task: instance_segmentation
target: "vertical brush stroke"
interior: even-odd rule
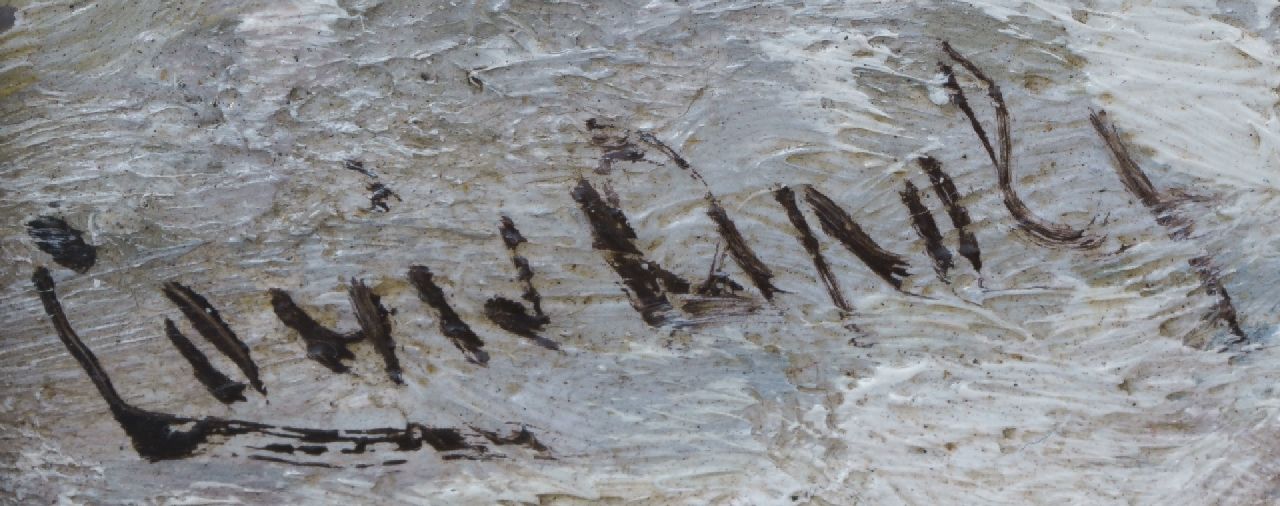
[[[521,243],[527,242],[509,217],[502,215],[500,233],[506,248],[510,251],[512,262],[517,270],[518,280],[524,284],[523,299],[531,304],[533,311],[532,315],[519,303],[503,297],[493,297],[485,302],[484,311],[487,318],[504,330],[531,340],[540,346],[557,351],[560,346],[553,341],[537,334],[551,321],[541,308],[541,297],[533,283],[533,271],[527,259],[518,253],[518,248]]]
[[[361,280],[352,277],[348,291],[350,301],[354,312],[361,329],[361,334],[370,340],[384,360],[384,365],[389,378],[397,384],[403,384],[402,371],[395,352],[395,344],[391,336],[391,323],[387,309],[381,303],[380,298]]]
[[[416,289],[420,299],[434,310],[438,318],[441,332],[462,352],[467,361],[482,366],[487,365],[490,356],[483,350],[484,343],[460,317],[448,303],[442,290],[434,281],[432,272],[425,266],[416,265],[409,268],[408,277],[411,283]]]
[[[36,242],[38,248],[53,257],[54,261],[60,265],[81,274],[87,273],[96,261],[96,251],[95,247],[85,242],[82,237],[82,232],[72,227],[63,219],[51,216],[40,216],[26,223],[28,233]]]
[[[976,66],[944,41],[942,47],[949,57],[958,63],[984,84],[993,103],[996,115],[999,152],[995,149],[968,102],[951,68],[943,63],[938,65],[947,78],[945,86],[949,91],[952,101],[967,116],[974,131],[980,139],[996,170],[1004,204],[1021,227],[1043,243],[1069,245],[1082,248],[1092,248],[1100,245],[1102,239],[1064,225],[1051,223],[1032,212],[1020,198],[1012,186],[1010,116],[1001,91],[997,84]]]
[[[1191,224],[1189,220],[1172,214],[1174,202],[1160,193],[1133,159],[1115,127],[1111,125],[1105,111],[1090,114],[1091,123],[1108,148],[1115,162],[1115,169],[1125,189],[1137,198],[1154,216],[1157,223],[1169,229],[1168,236],[1174,240],[1185,240],[1189,238]],[[1207,293],[1218,298],[1210,318],[1224,323],[1236,338],[1227,345],[1238,344],[1248,339],[1240,324],[1237,312],[1229,294],[1223,285],[1217,270],[1208,256],[1199,256],[1189,260],[1189,264],[1198,275]]]
[[[725,241],[729,252],[739,266],[745,271],[752,282],[767,300],[772,300],[773,293],[781,291],[770,282],[773,275],[769,268],[763,263],[743,238],[734,223],[727,215],[716,199],[708,194],[709,207],[706,214],[715,222],[720,235]]]
[[[265,396],[268,392],[259,378],[258,366],[251,358],[248,346],[240,340],[221,317],[218,311],[202,296],[180,283],[169,281],[162,286],[163,294],[180,309],[200,335],[212,344],[238,366],[255,389]]]
[[[971,219],[966,208],[959,203],[960,198],[959,193],[951,177],[943,171],[940,162],[931,157],[922,157],[917,161],[929,178],[935,194],[943,204],[948,215],[959,236],[959,254],[968,260],[976,272],[981,272],[981,257],[979,245],[971,229]]]
[[[166,336],[174,346],[192,367],[194,376],[216,398],[222,403],[227,404],[247,400],[242,393],[247,385],[232,380],[216,368],[202,352],[185,336],[181,332],[171,320],[166,318],[164,322]]]
[[[943,243],[942,235],[931,213],[922,202],[918,189],[912,182],[906,181],[900,195],[902,201],[909,211],[913,227],[925,242],[926,250],[940,279],[947,282],[947,272],[953,265],[952,255]]]
[[[673,308],[666,294],[667,290],[677,293],[688,293],[691,287],[687,282],[653,262],[646,261],[634,243],[636,236],[622,211],[608,205],[586,179],[581,179],[571,193],[572,198],[577,202],[591,225],[594,249],[601,252],[610,266],[622,279],[632,298],[632,305],[646,323],[652,326],[661,325],[667,321]]]
[[[831,271],[825,257],[821,251],[819,242],[798,206],[794,192],[790,187],[783,186],[773,192],[775,200],[783,207],[792,225],[800,234],[798,238],[811,259],[834,305],[842,311],[851,312],[852,308],[845,299],[839,286],[839,281]]]
[[[336,373],[345,373],[349,368],[341,361],[354,359],[354,355],[348,349],[348,344],[364,338],[362,331],[344,335],[323,326],[317,322],[294,302],[288,293],[278,288],[270,288],[269,293],[274,314],[288,327],[298,333],[306,345],[307,357],[317,362]]]
[[[845,210],[837,205],[828,197],[812,187],[806,187],[805,198],[818,217],[822,228],[826,233],[839,241],[875,273],[896,289],[901,289],[902,278],[909,275],[907,262],[901,257],[883,249],[859,226]]]

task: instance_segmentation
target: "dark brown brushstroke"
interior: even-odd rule
[[[467,361],[480,365],[486,365],[489,359],[488,353],[483,350],[484,342],[460,317],[448,303],[442,290],[434,281],[432,272],[426,266],[416,265],[409,268],[408,277],[412,285],[416,288],[419,298],[436,312],[441,332],[462,352]]]
[[[376,179],[377,177],[375,174],[365,168],[363,161],[357,160],[349,159],[344,161],[344,169],[355,171],[368,177]]]
[[[298,333],[306,345],[307,357],[317,362],[336,373],[345,373],[349,368],[341,361],[354,359],[354,354],[347,348],[348,344],[363,339],[363,332],[355,332],[347,334],[341,334],[321,325],[296,304],[288,293],[278,288],[270,288],[269,292],[274,313],[288,327]]]
[[[210,421],[194,419],[147,411],[131,406],[121,398],[95,356],[85,345],[72,328],[57,298],[54,281],[45,267],[39,267],[34,272],[32,279],[46,312],[63,344],[84,370],[107,404],[114,417],[131,440],[133,446],[139,455],[152,461],[188,456],[211,435],[228,435],[248,432],[259,424],[240,425],[219,420]],[[173,426],[194,423],[190,430],[174,430]]]
[[[349,298],[357,320],[361,328],[361,334],[369,339],[383,359],[388,377],[397,384],[403,384],[402,371],[395,352],[395,344],[391,335],[392,328],[388,310],[381,303],[380,297],[374,293],[362,280],[351,278],[348,290]]]
[[[913,227],[925,242],[926,251],[933,263],[939,278],[946,282],[947,278],[947,272],[953,265],[952,255],[943,243],[942,235],[929,209],[923,204],[917,187],[911,181],[906,181],[900,195],[902,201],[910,213]]]
[[[280,453],[294,454],[296,452],[300,452],[312,456],[324,454],[328,451],[327,447],[319,445],[296,445],[281,443],[273,443],[260,447],[250,447],[257,450],[262,450]]]
[[[736,282],[728,275],[720,270],[725,254],[721,252],[720,243],[717,243],[712,257],[707,276],[693,292],[699,295],[710,297],[734,297],[737,292],[743,290],[743,286]],[[682,305],[682,310],[688,305]]]
[[[371,192],[369,199],[370,201],[370,211],[374,211],[389,212],[388,199],[393,198],[398,202],[402,201],[401,197],[389,187],[380,182],[373,182],[366,185],[366,189]]]
[[[304,462],[291,460],[272,456],[255,455],[251,455],[247,457],[252,460],[291,465],[303,467],[312,467],[336,469],[340,466],[319,462]]]
[[[531,304],[535,315],[540,318],[550,320],[546,316],[541,305],[541,296],[532,282],[534,274],[532,269],[526,258],[518,254],[518,246],[527,241],[515,226],[512,220],[506,216],[502,216],[500,232],[505,245],[511,253],[513,265],[517,268],[518,278],[526,287],[521,297]]]
[[[240,340],[221,317],[218,311],[210,304],[206,298],[180,283],[169,281],[162,286],[163,294],[176,305],[187,318],[200,335],[212,344],[222,353],[232,360],[244,374],[254,388],[265,396],[267,391],[260,379],[256,363],[252,360],[248,346]]]
[[[1116,164],[1115,170],[1125,188],[1153,213],[1158,224],[1170,228],[1171,237],[1178,240],[1190,238],[1192,226],[1191,221],[1175,214],[1176,199],[1170,198],[1160,193],[1133,159],[1114,126],[1110,124],[1105,111],[1091,112],[1090,117],[1093,127],[1106,144]]]
[[[559,345],[553,341],[537,334],[551,321],[541,308],[541,297],[533,283],[533,271],[527,259],[518,253],[518,248],[521,243],[527,242],[509,217],[502,215],[500,233],[506,247],[510,251],[512,262],[517,270],[518,280],[524,284],[523,299],[531,304],[534,313],[530,315],[524,305],[503,297],[492,297],[484,304],[484,312],[487,318],[504,330],[531,340],[543,347],[558,351]]]
[[[819,219],[822,229],[840,242],[874,272],[897,289],[901,289],[902,279],[909,275],[908,264],[903,258],[880,247],[852,218],[847,212],[828,197],[812,187],[806,187],[805,198]]]
[[[700,183],[705,187],[709,187],[709,185],[700,173],[685,159],[674,150],[651,133],[642,131],[637,133],[637,137],[644,143],[660,151],[677,165],[680,169],[688,171],[691,177]]]
[[[1189,260],[1189,264],[1197,273],[1208,295],[1217,297],[1218,301],[1214,306],[1209,318],[1224,322],[1235,338],[1226,344],[1230,346],[1247,341],[1248,337],[1240,325],[1237,313],[1231,298],[1221,281],[1220,277],[1210,258],[1206,256],[1200,256]]]
[[[1142,202],[1144,206],[1154,211],[1163,211],[1164,200],[1146,175],[1137,164],[1129,153],[1127,147],[1121,139],[1117,130],[1110,123],[1105,111],[1095,112],[1091,111],[1090,116],[1091,123],[1097,133],[1106,144],[1116,163],[1115,170],[1125,188]]]
[[[472,428],[495,445],[499,446],[512,445],[523,446],[539,452],[546,452],[550,449],[540,442],[533,433],[529,431],[527,426],[522,426],[518,431],[513,431],[509,436],[503,436],[495,431],[488,431],[476,428]]]
[[[1125,188],[1143,203],[1154,216],[1157,223],[1169,229],[1168,235],[1175,240],[1187,240],[1190,235],[1191,221],[1172,213],[1175,201],[1161,194],[1133,159],[1115,127],[1109,122],[1105,110],[1090,114],[1091,122],[1099,136],[1103,139],[1116,163],[1115,169]],[[1223,285],[1217,270],[1208,256],[1197,256],[1188,262],[1199,277],[1202,285],[1208,294],[1219,299],[1208,318],[1224,322],[1235,339],[1227,345],[1238,344],[1248,339],[1239,322],[1239,318],[1231,298]]]
[[[783,292],[771,283],[772,273],[741,235],[735,224],[725,211],[711,191],[708,182],[692,165],[675,150],[649,132],[636,132],[636,136],[643,143],[659,151],[681,169],[687,171],[691,178],[703,186],[707,191],[705,197],[709,205],[707,215],[716,223],[718,232],[726,244],[730,254],[766,299],[771,301],[773,293]],[[702,286],[714,289],[725,284],[710,277]],[[725,280],[736,285],[723,274]]]
[[[542,318],[529,314],[524,306],[514,301],[501,297],[493,297],[486,301],[484,308],[484,313],[488,319],[506,331],[530,340],[538,345],[551,350],[559,350],[559,344],[538,334],[544,327],[549,320],[544,317]]]
[[[975,65],[944,41],[942,47],[949,57],[958,63],[985,84],[996,113],[998,153],[976,117],[955,77],[953,70],[945,64],[938,64],[947,78],[945,86],[948,90],[952,101],[967,116],[974,131],[980,139],[996,170],[1004,204],[1021,228],[1046,244],[1060,244],[1083,248],[1092,248],[1101,245],[1101,238],[1090,235],[1066,225],[1055,224],[1043,219],[1030,210],[1017,194],[1012,185],[1010,115],[999,86]]]
[[[741,235],[733,221],[728,216],[715,198],[708,195],[709,207],[706,214],[716,223],[720,235],[725,241],[729,252],[739,266],[744,271],[767,300],[772,300],[773,293],[781,291],[770,282],[773,275],[770,270],[759,258]]]
[[[942,203],[951,221],[959,236],[959,254],[968,260],[976,272],[981,272],[980,248],[971,228],[971,219],[966,208],[959,203],[960,199],[959,193],[952,179],[942,168],[940,162],[931,157],[921,157],[918,162],[929,178],[934,192]]]
[[[657,326],[666,322],[673,308],[666,295],[667,291],[678,293],[688,293],[691,287],[689,283],[655,263],[647,261],[633,242],[637,238],[622,211],[608,205],[586,179],[581,179],[571,193],[572,198],[577,202],[591,225],[594,249],[601,252],[610,266],[622,279],[632,297],[632,305],[648,325]]]
[[[33,273],[32,280],[47,314],[64,346],[86,373],[141,457],[155,461],[189,457],[214,437],[221,439],[244,434],[257,434],[306,444],[304,454],[317,451],[310,446],[333,444],[352,444],[351,448],[340,449],[342,453],[366,453],[374,445],[392,445],[395,451],[416,451],[427,445],[439,452],[466,451],[483,454],[487,447],[469,442],[459,429],[426,426],[411,422],[403,428],[379,428],[348,430],[315,429],[280,426],[214,417],[192,418],[144,410],[126,403],[116,391],[109,377],[94,355],[72,328],[58,300],[54,282],[47,268],[39,267]],[[185,431],[179,426],[189,426]]]
[[[783,207],[792,225],[800,234],[798,238],[811,259],[834,305],[843,312],[851,312],[852,308],[845,299],[839,286],[839,281],[832,272],[821,250],[819,242],[798,206],[794,192],[790,187],[784,186],[773,192],[775,200]]]
[[[66,221],[60,218],[51,216],[40,216],[26,223],[27,232],[35,241],[37,248],[52,256],[54,261],[60,265],[81,274],[87,273],[96,262],[96,248],[83,240],[82,232],[69,225]]]
[[[197,348],[187,337],[182,334],[172,320],[165,318],[164,323],[166,336],[174,346],[192,367],[194,375],[199,382],[204,385],[208,392],[224,404],[247,400],[243,393],[247,385],[232,380],[216,368],[202,351]]]

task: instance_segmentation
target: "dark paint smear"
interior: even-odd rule
[[[174,303],[189,320],[198,333],[234,362],[242,371],[256,390],[264,395],[268,393],[260,380],[257,366],[250,356],[249,348],[241,341],[220,316],[219,312],[202,296],[180,283],[170,281],[163,285],[162,290],[166,297]]]
[[[361,280],[351,278],[348,291],[351,304],[356,317],[361,329],[361,334],[370,340],[384,360],[384,365],[389,378],[397,384],[403,384],[402,371],[395,352],[395,344],[391,336],[391,323],[388,310],[381,304],[380,297],[372,292]]]
[[[16,7],[5,5],[7,6],[0,6],[0,33],[1,33],[10,29],[16,24]]]
[[[706,279],[699,285],[695,291],[696,294],[710,297],[718,297],[735,296],[736,292],[743,290],[743,286],[738,283],[725,273],[721,272],[719,268],[723,261],[719,243],[717,243],[715,252],[712,257],[712,261]]]
[[[53,257],[54,261],[60,265],[82,274],[87,273],[96,262],[96,251],[95,247],[85,242],[82,237],[82,232],[72,227],[61,218],[49,216],[40,216],[26,223],[28,233],[36,242],[38,248]]]
[[[164,324],[167,337],[192,366],[194,376],[216,398],[225,404],[247,400],[243,394],[247,385],[232,380],[216,368],[202,351],[197,348],[187,337],[182,334],[172,320],[165,318]]]
[[[981,272],[980,248],[971,228],[971,219],[966,208],[959,203],[960,198],[959,193],[952,179],[942,168],[940,162],[930,157],[924,157],[917,160],[930,179],[934,193],[941,200],[948,215],[959,236],[959,254],[968,260],[976,272]]]
[[[388,199],[393,198],[398,202],[402,201],[401,197],[389,187],[380,182],[373,182],[366,185],[366,189],[372,193],[369,198],[370,202],[370,211],[389,212]]]
[[[919,234],[925,242],[927,252],[933,262],[935,270],[943,281],[947,280],[947,271],[953,267],[953,260],[950,252],[943,243],[942,235],[929,209],[923,205],[918,189],[912,182],[906,181],[900,196],[910,214],[913,227]]]
[[[781,291],[771,283],[772,273],[768,267],[762,262],[742,236],[736,226],[716,200],[708,194],[708,199],[710,206],[707,211],[708,216],[716,223],[720,235],[726,242],[728,250],[735,261],[746,273],[767,300],[772,300],[773,294]]]
[[[1104,140],[1116,163],[1116,171],[1126,189],[1143,203],[1153,214],[1158,224],[1170,229],[1169,236],[1175,240],[1189,239],[1191,225],[1190,221],[1172,214],[1174,202],[1160,194],[1146,175],[1133,159],[1118,132],[1110,123],[1104,110],[1091,114],[1091,122],[1100,137]],[[1198,275],[1207,293],[1219,299],[1209,317],[1225,323],[1230,331],[1236,338],[1227,345],[1239,344],[1249,339],[1240,325],[1238,315],[1231,298],[1221,281],[1219,274],[1208,256],[1200,256],[1189,260],[1189,264]]]
[[[632,305],[646,323],[652,326],[658,326],[666,322],[673,308],[666,294],[667,290],[677,293],[688,293],[691,287],[688,282],[658,265],[645,259],[633,242],[636,236],[623,212],[606,204],[586,179],[580,179],[570,196],[577,202],[591,224],[594,249],[601,251],[606,261],[621,278],[632,297]]]
[[[632,162],[644,161],[644,153],[628,143],[623,145],[615,146],[607,150],[601,158],[595,171],[597,174],[607,174],[611,172],[614,163],[619,161]]]
[[[354,359],[354,354],[347,348],[348,344],[363,338],[363,333],[359,332],[344,335],[322,326],[295,304],[288,293],[281,289],[271,288],[269,292],[273,309],[278,318],[287,326],[297,332],[306,344],[307,357],[323,365],[335,373],[346,373],[349,368],[341,361]]]
[[[335,469],[340,467],[331,464],[316,462],[303,462],[290,460],[277,457],[257,455],[251,455],[247,458],[253,460],[291,465],[303,467],[309,467],[328,468]]]
[[[1108,120],[1105,110],[1097,113],[1090,112],[1091,122],[1099,136],[1104,140],[1116,164],[1115,169],[1127,191],[1136,197],[1153,213],[1158,224],[1170,228],[1170,236],[1178,241],[1189,238],[1192,231],[1193,222],[1175,214],[1176,199],[1166,197],[1160,193],[1133,159],[1118,133]]]
[[[354,448],[344,449],[342,453],[362,453],[368,451],[370,445],[391,444],[398,451],[416,451],[426,445],[440,452],[465,450],[483,454],[487,447],[468,443],[460,430],[452,428],[429,427],[411,422],[403,428],[381,428],[346,430],[298,428],[211,417],[197,419],[139,409],[122,400],[95,356],[77,335],[71,326],[57,298],[54,281],[45,267],[38,267],[33,274],[32,281],[62,343],[82,367],[141,457],[154,461],[189,457],[213,436],[228,437],[246,434],[256,434],[311,444],[296,446],[297,451],[309,454],[318,454],[315,444],[352,444]],[[179,430],[174,427],[190,425],[188,430]]]
[[[344,160],[344,169],[351,170],[360,173],[371,178],[376,178],[377,176],[365,168],[363,161],[357,160]]]
[[[994,106],[997,123],[998,154],[969,104],[950,67],[940,62],[939,66],[947,78],[945,86],[949,91],[952,102],[958,106],[967,117],[989,156],[996,170],[1004,204],[1021,227],[1042,242],[1049,244],[1063,244],[1083,248],[1098,247],[1102,242],[1101,238],[1093,236],[1067,226],[1048,222],[1031,211],[1016,193],[1012,186],[1010,116],[1003,96],[998,86],[975,65],[943,41],[942,46],[947,55],[984,83]]]
[[[901,289],[902,278],[908,276],[908,263],[901,257],[883,249],[859,226],[845,210],[837,205],[828,197],[812,187],[806,187],[805,198],[818,217],[822,228],[826,233],[840,242],[874,272],[897,289]]]
[[[534,274],[526,258],[518,254],[518,246],[527,241],[515,226],[512,220],[506,216],[502,216],[500,234],[506,247],[510,251],[513,264],[517,268],[518,278],[525,286],[522,298],[531,304],[534,314],[530,314],[522,304],[502,297],[494,297],[485,302],[484,311],[487,318],[504,330],[531,340],[543,347],[558,351],[559,345],[553,341],[537,334],[551,321],[546,315],[541,306],[541,297],[532,281]]]
[[[529,314],[524,306],[514,301],[500,297],[493,297],[486,301],[484,308],[484,312],[487,318],[502,329],[517,335],[531,340],[540,346],[553,350],[559,350],[559,344],[536,333],[542,331],[549,319]]]
[[[513,445],[523,446],[539,452],[546,452],[550,449],[542,444],[527,427],[522,426],[519,431],[514,431],[510,436],[502,436],[495,431],[488,431],[472,428],[496,446]]]
[[[253,447],[253,449],[269,451],[279,453],[293,454],[299,452],[314,456],[323,454],[329,451],[327,447],[316,445],[295,445],[280,443],[274,443],[259,447]]]
[[[673,149],[650,133],[646,132],[639,132],[637,135],[641,141],[657,149],[665,155],[671,160],[681,169],[689,171],[690,175],[705,187],[710,187],[700,173],[695,169],[680,155]]]
[[[518,254],[519,245],[527,241],[515,226],[512,220],[506,216],[501,216],[502,226],[500,230],[504,243],[511,253],[513,264],[517,270],[519,280],[525,284],[525,290],[522,295],[523,299],[531,303],[535,314],[540,318],[547,319],[541,305],[541,296],[532,282],[534,274],[530,265],[526,258]]]
[[[810,256],[817,271],[828,292],[833,304],[842,311],[849,312],[853,309],[845,299],[839,286],[839,281],[832,272],[820,248],[820,243],[809,226],[806,219],[797,204],[794,192],[790,187],[785,186],[774,191],[774,198],[784,209],[792,225],[800,234],[799,239],[803,247]]]
[[[483,350],[484,343],[453,309],[447,301],[442,289],[434,282],[433,275],[427,267],[418,265],[409,267],[408,276],[411,283],[417,290],[420,299],[436,311],[441,331],[460,351],[469,362],[480,365],[486,365],[489,359],[488,353]]]

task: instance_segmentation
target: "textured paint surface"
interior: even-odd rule
[[[481,2],[135,0],[108,2],[16,2],[0,11],[0,501],[16,503],[392,503],[879,504],[1272,504],[1280,502],[1280,306],[1280,11],[1276,0],[1133,0]],[[349,431],[457,426],[463,434],[438,445],[490,448],[458,459],[445,452],[321,451],[312,432],[282,444],[261,427],[215,441],[189,458],[153,463],[140,456],[56,331],[31,280],[40,266],[48,268],[69,321],[127,404],[151,412]],[[164,330],[169,318],[218,372],[245,384],[249,370],[271,394],[225,405],[209,393]],[[943,49],[943,40],[999,87],[1009,115],[1010,156],[987,153],[938,63],[946,63],[997,152],[997,115],[986,85]],[[220,352],[161,291],[168,282],[196,290],[248,351]],[[876,272],[832,235],[808,195],[824,196],[894,260]],[[1050,244],[1019,227],[1001,193],[998,169],[1035,217],[1088,235],[1088,248]],[[92,247],[93,261],[61,266],[27,224],[54,220],[56,236]],[[918,232],[902,194],[909,181],[941,236],[941,245]],[[622,215],[631,234],[602,247],[597,225],[619,224]],[[1147,179],[1117,172],[1116,140]],[[812,245],[776,192],[789,187]],[[407,276],[411,266],[429,266],[429,297]],[[1215,317],[1228,291],[1240,332]],[[1104,110],[1115,136],[1098,135],[1090,115]],[[518,250],[504,242],[503,216],[519,226]],[[929,252],[959,255],[941,278]],[[363,322],[352,308],[354,285],[370,307]],[[1129,192],[1133,186],[1160,192],[1157,202]],[[370,436],[344,431],[339,445]]]

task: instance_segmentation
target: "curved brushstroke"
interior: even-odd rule
[[[1030,210],[1012,188],[1010,119],[1008,109],[998,85],[976,66],[944,41],[942,47],[949,57],[961,65],[985,85],[996,110],[998,153],[976,117],[955,77],[951,67],[940,63],[939,67],[947,78],[945,86],[949,91],[952,101],[965,114],[996,169],[1004,204],[1021,227],[1034,237],[1048,244],[1061,244],[1084,248],[1092,248],[1101,245],[1102,239],[1066,225],[1055,224],[1043,219]]]

